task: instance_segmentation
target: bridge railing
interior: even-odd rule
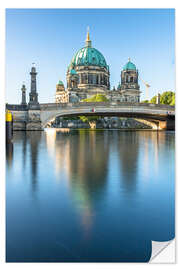
[[[110,107],[140,107],[149,108],[160,109],[171,110],[175,110],[175,107],[173,106],[161,104],[143,103],[139,103],[121,102],[78,102],[76,103],[48,103],[40,104],[41,111],[42,110],[47,110],[63,108],[69,108],[88,107]]]
[[[175,107],[173,106],[161,104],[141,103],[120,102],[79,102],[77,103],[41,103],[40,105],[40,109],[43,110],[54,110],[62,108],[66,108],[66,109],[70,108],[89,107],[104,107],[106,106],[107,108],[114,107],[139,107],[157,109],[162,109],[166,110],[175,111]],[[14,111],[27,111],[28,109],[28,105],[12,104],[6,104],[6,109],[8,109]]]
[[[8,104],[7,102],[6,107],[6,109],[13,111],[27,111],[28,110],[28,106],[27,105],[15,104]]]

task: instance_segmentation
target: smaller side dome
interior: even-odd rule
[[[136,68],[135,64],[134,64],[130,61],[130,57],[128,60],[128,62],[125,66],[124,64],[123,70],[136,70]]]
[[[60,80],[59,80],[56,86],[56,92],[62,91],[66,90],[65,89],[63,82]]]
[[[62,81],[60,79],[58,82],[58,85],[64,85]]]
[[[72,75],[76,75],[77,74],[76,70],[72,68],[70,71],[71,76]]]

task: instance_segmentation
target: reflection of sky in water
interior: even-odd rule
[[[50,129],[45,132],[16,132],[14,138],[14,144],[7,147],[7,261],[14,261],[148,261],[151,254],[151,240],[160,241],[166,241],[174,237],[174,132],[163,132],[141,131],[136,132],[108,131],[67,130],[58,131]]]

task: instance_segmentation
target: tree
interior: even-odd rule
[[[154,96],[150,101],[150,103],[156,104],[156,102],[157,96]]]
[[[171,91],[167,91],[163,92],[160,96],[160,104],[164,104],[168,105],[175,106],[175,93]],[[157,96],[154,96],[150,101],[150,103],[156,104],[156,100]]]
[[[167,92],[163,92],[160,98],[160,103],[162,104],[173,105],[174,107],[175,103],[175,93],[171,91],[165,91]]]
[[[143,100],[145,101],[141,101],[141,103],[149,103],[149,100]]]
[[[175,106],[175,92],[172,98],[172,100],[170,104],[171,106]]]
[[[163,92],[160,96],[160,104],[164,104],[168,105],[175,106],[175,93],[171,91],[167,91]],[[156,95],[152,97],[150,101],[146,100],[140,102],[142,103],[151,103],[156,104],[157,99],[157,95]]]

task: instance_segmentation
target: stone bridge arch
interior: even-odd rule
[[[139,121],[150,126],[154,129],[167,129],[167,124],[168,112],[170,112],[172,117],[174,113],[171,106],[169,106],[150,104],[146,105],[138,104],[138,106],[135,104],[128,104],[117,106],[112,106],[115,104],[106,104],[108,103],[103,104],[91,103],[86,104],[80,103],[82,104],[68,104],[61,106],[56,105],[51,107],[41,107],[41,117],[42,127],[44,128],[48,123],[54,119],[59,116],[78,116],[82,115],[91,116],[110,116],[108,117],[114,116],[121,117],[134,118]],[[154,105],[150,107],[149,105]]]

